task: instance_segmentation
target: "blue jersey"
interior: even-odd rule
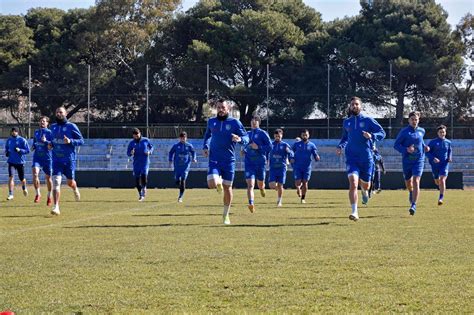
[[[439,159],[440,163],[446,163],[453,158],[452,157],[451,141],[450,141],[446,139],[437,138],[432,140],[431,140],[428,145],[430,147],[430,151],[425,154],[428,158],[430,163],[433,164],[433,159],[435,158]]]
[[[34,153],[33,160],[45,160],[47,161],[52,159],[52,154],[51,150],[49,150],[48,146],[52,141],[53,139],[51,130],[47,128],[42,128],[34,131],[33,142],[33,147]],[[45,141],[43,141],[43,136],[45,137]]]
[[[63,162],[68,162],[76,160],[76,147],[84,144],[84,140],[80,131],[77,126],[73,123],[67,121],[64,123],[56,123],[51,126],[52,138],[52,157],[54,161]],[[72,141],[68,144],[64,143],[64,135]]]
[[[311,167],[311,161],[312,163],[311,155],[316,161],[318,153],[316,145],[312,142],[308,141],[308,142],[301,141],[293,143],[292,150],[294,153],[294,161],[293,168],[300,168],[302,169]]]
[[[174,162],[174,168],[185,169],[189,167],[192,160],[196,160],[196,153],[191,143],[183,143],[179,142],[174,144],[169,153],[168,158],[169,162]]]
[[[134,150],[133,157],[133,163],[134,169],[139,168],[148,168],[150,160],[149,156],[153,151],[153,146],[148,138],[142,137],[138,140],[132,140],[129,144],[127,150],[127,156],[132,157],[132,150]]]
[[[270,151],[272,147],[271,141],[269,136],[267,132],[259,128],[255,128],[248,132],[249,142],[244,148],[245,156],[245,164],[261,165],[266,165],[267,156]],[[259,146],[256,150],[251,147],[252,142]]]
[[[5,153],[8,158],[7,162],[14,164],[23,164],[27,161],[25,155],[29,153],[30,151],[28,144],[26,139],[20,136],[15,136],[17,137],[10,136],[7,140],[5,144]],[[17,147],[20,150],[17,153]]]
[[[241,137],[241,143],[244,147],[249,141],[248,135],[240,121],[234,118],[229,117],[225,120],[220,120],[216,117],[208,119],[207,128],[204,137],[204,144],[203,149],[209,150],[209,160],[211,161],[223,163],[230,163],[235,162],[235,150],[236,142],[232,141],[232,134],[235,134]]]
[[[370,117],[361,114],[357,115],[353,115],[343,121],[343,133],[340,141],[338,147],[345,150],[345,153],[347,162],[369,162],[373,161],[372,141],[382,141],[385,137],[385,132],[377,121]],[[364,131],[371,134],[373,138],[368,139],[363,136]]]
[[[274,141],[272,144],[272,149],[269,154],[270,168],[271,170],[275,170],[279,169],[286,170],[287,168],[287,159],[293,159],[294,155],[289,144],[285,142],[281,141]]]
[[[410,126],[407,126],[399,132],[395,141],[394,146],[395,149],[402,154],[403,161],[411,161],[424,160],[425,156],[424,149],[425,144],[423,138],[425,134],[425,130],[420,127],[414,128]],[[407,148],[413,145],[415,149],[413,153],[408,153]]]

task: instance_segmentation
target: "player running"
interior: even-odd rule
[[[312,142],[308,140],[310,135],[308,129],[304,129],[301,133],[301,141],[295,142],[292,147],[294,154],[293,158],[290,160],[293,166],[293,173],[298,196],[301,197],[301,203],[306,203],[305,199],[308,188],[308,183],[311,177],[312,167],[312,156],[315,161],[320,161],[316,145]]]
[[[277,206],[280,207],[282,206],[282,198],[284,187],[286,180],[287,165],[287,161],[293,159],[294,155],[290,145],[282,140],[283,138],[283,129],[276,129],[274,133],[274,140],[275,140],[272,144],[272,149],[269,154],[269,163],[270,167],[269,176],[269,185],[271,189],[277,190]]]
[[[232,192],[232,185],[235,173],[235,147],[237,142],[244,146],[249,142],[248,135],[240,121],[234,118],[229,117],[231,106],[230,102],[226,100],[221,99],[217,101],[217,116],[209,119],[204,137],[203,153],[205,157],[209,157],[209,165],[207,178],[208,186],[211,190],[223,186],[224,193],[223,204],[224,204],[223,217],[224,224],[230,225],[230,218],[229,214],[233,195]],[[222,183],[220,178],[222,176]]]
[[[7,140],[5,144],[5,154],[7,158],[9,178],[8,184],[9,192],[7,200],[12,200],[14,197],[14,169],[17,171],[18,177],[22,184],[22,189],[24,196],[28,196],[28,191],[26,185],[26,181],[24,173],[24,165],[26,161],[26,156],[30,151],[27,140],[19,135],[19,130],[16,126],[11,129],[11,136]]]
[[[197,162],[196,157],[196,153],[192,145],[187,142],[187,133],[184,131],[179,134],[179,142],[173,145],[173,146],[169,152],[168,160],[171,168],[172,162],[174,166],[174,175],[176,184],[179,188],[179,193],[178,202],[182,203],[182,199],[185,191],[186,181],[190,169],[191,161],[195,163]]]
[[[343,132],[342,137],[336,150],[336,155],[341,155],[344,148],[346,159],[346,169],[350,186],[349,191],[349,200],[351,204],[352,211],[349,217],[350,220],[356,221],[359,219],[358,210],[358,198],[357,189],[360,184],[362,195],[362,203],[367,204],[369,197],[368,192],[370,188],[371,178],[373,174],[374,162],[372,148],[372,141],[382,141],[385,137],[385,132],[378,122],[372,118],[361,114],[362,106],[362,100],[358,97],[352,97],[349,109],[349,117],[343,121]]]
[[[41,198],[39,173],[41,168],[44,172],[48,191],[46,204],[51,207],[52,203],[52,153],[49,147],[53,139],[51,130],[48,128],[49,122],[49,118],[45,116],[40,118],[39,125],[41,127],[34,132],[32,149],[34,152],[32,166],[33,183],[36,193],[34,201],[35,203],[39,203]]]
[[[85,143],[81,133],[76,124],[72,123],[67,120],[67,110],[62,106],[56,109],[56,123],[51,126],[52,137],[52,141],[49,145],[50,149],[52,149],[52,162],[53,168],[52,172],[53,192],[54,205],[51,214],[56,215],[60,214],[59,204],[60,198],[60,190],[62,178],[62,174],[66,176],[68,186],[71,187],[74,193],[76,201],[80,201],[80,194],[75,179],[76,157],[76,147],[77,147]]]
[[[439,192],[438,205],[442,205],[444,196],[446,189],[446,182],[448,175],[449,169],[449,165],[452,161],[452,152],[451,141],[446,139],[447,127],[443,125],[437,126],[437,133],[438,137],[430,141],[428,145],[430,149],[428,153],[426,153],[427,156],[432,169],[432,172],[435,183],[439,188]]]
[[[243,149],[245,156],[244,165],[245,163],[245,176],[247,185],[248,207],[251,213],[255,213],[254,196],[254,191],[255,181],[256,179],[261,196],[265,198],[265,181],[267,156],[272,147],[270,138],[267,132],[259,128],[261,120],[259,116],[254,116],[251,121],[251,126],[252,130],[248,133],[249,142]]]
[[[149,156],[153,153],[153,146],[148,138],[142,136],[141,131],[137,128],[133,128],[133,140],[129,144],[127,150],[127,157],[133,157],[133,175],[135,179],[136,188],[138,192],[139,196],[138,201],[143,201],[146,195],[147,189],[147,179],[149,171],[150,160]]]
[[[418,126],[420,117],[420,113],[416,111],[409,113],[408,126],[402,129],[397,136],[394,145],[395,149],[402,154],[402,164],[404,177],[406,186],[409,192],[409,200],[411,204],[409,211],[409,215],[414,215],[416,211],[416,204],[418,200],[420,192],[420,181],[423,171],[424,166],[425,152],[429,152],[429,147],[425,145],[423,138],[425,134],[425,130]]]

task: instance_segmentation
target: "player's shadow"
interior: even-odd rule
[[[348,219],[349,216],[322,216],[320,217],[290,217],[289,220],[312,220],[331,219]],[[384,218],[393,218],[392,216],[386,215],[371,215],[367,216],[360,216],[360,219],[365,219]]]
[[[133,215],[131,216],[138,217],[184,217],[203,216],[222,216],[222,214],[215,213],[209,214],[211,213],[204,213],[200,214],[196,213],[192,213],[190,214],[141,214]]]
[[[206,226],[204,227],[213,228],[230,228],[228,227],[235,228],[239,227],[248,228],[269,228],[290,227],[297,227],[318,226],[324,226],[329,225],[335,223],[333,222],[322,222],[318,223],[308,223],[286,224],[242,224],[220,225],[214,225]]]
[[[99,229],[104,228],[140,228],[159,227],[163,227],[184,226],[199,226],[202,224],[191,224],[169,223],[165,223],[163,224],[150,224],[138,225],[134,224],[120,225],[86,225],[82,226],[64,227],[66,229],[87,229],[92,228],[90,229],[97,228]]]

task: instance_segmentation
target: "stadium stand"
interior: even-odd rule
[[[108,170],[112,171],[127,170],[132,169],[132,160],[126,156],[126,150],[130,139],[86,139],[85,144],[78,148],[77,170]],[[474,187],[474,140],[458,139],[453,141],[453,161],[450,171],[463,172],[463,182],[465,187]],[[345,171],[344,156],[338,157],[335,153],[335,148],[339,139],[312,139],[317,145],[321,159],[319,163],[313,163],[314,171]],[[171,147],[178,140],[174,139],[153,139],[154,153],[151,157],[151,170],[168,170],[168,153]],[[377,144],[380,152],[384,158],[385,167],[387,171],[401,171],[401,155],[393,149],[393,139],[389,139]],[[207,170],[207,160],[202,153],[202,139],[188,139],[197,151],[197,157],[198,163],[191,166],[193,170]],[[6,156],[0,161],[0,184],[6,184],[8,179]],[[31,184],[31,167],[32,154],[28,154],[25,170],[29,184]],[[243,161],[239,154],[237,158],[237,170],[243,170]],[[6,139],[0,139],[1,151],[3,155]],[[431,171],[429,164],[425,162],[425,172]],[[292,144],[295,140],[284,140]]]

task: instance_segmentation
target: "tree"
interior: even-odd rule
[[[26,99],[24,91],[27,91],[27,84],[28,72],[27,61],[35,52],[32,30],[27,27],[24,20],[21,16],[9,15],[0,15],[0,108],[8,108],[12,116],[21,124],[23,118],[21,114],[23,107],[20,105],[25,103]]]
[[[449,69],[462,63],[459,46],[451,35],[450,27],[446,20],[447,14],[440,5],[436,4],[434,0],[421,0],[417,1],[401,0],[376,0],[369,2],[361,1],[362,11],[343,35],[347,39],[347,43],[336,48],[336,57],[339,63],[350,65],[354,71],[357,93],[376,106],[391,106],[386,96],[388,83],[389,63],[393,64],[393,89],[396,99],[396,121],[402,125],[405,108],[405,101],[408,97],[415,108],[422,98],[432,93],[440,86],[449,80]]]

